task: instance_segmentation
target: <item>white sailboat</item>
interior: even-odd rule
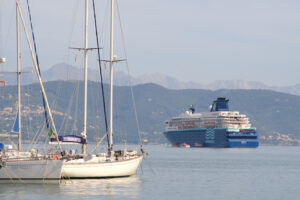
[[[77,158],[71,159],[67,161],[63,164],[63,169],[62,176],[68,178],[93,178],[122,177],[134,175],[137,171],[138,168],[141,163],[145,153],[141,150],[143,154],[140,154],[136,151],[127,151],[126,149],[121,151],[114,151],[113,148],[113,71],[113,64],[118,61],[114,55],[114,34],[113,30],[114,22],[114,0],[111,0],[111,15],[110,48],[110,58],[108,62],[110,63],[110,110],[109,108],[110,117],[108,149],[108,153],[89,154],[88,155],[86,151],[87,147],[86,143],[82,144],[82,153],[81,158]],[[88,46],[88,0],[85,0],[85,34],[84,57],[84,114],[83,131],[81,134],[83,139],[86,140],[87,136],[87,74],[88,58],[87,53],[89,49]]]
[[[17,41],[17,69],[18,91],[18,110],[16,119],[13,130],[17,135],[9,133],[4,134],[0,134],[0,138],[9,137],[18,137],[18,145],[16,150],[13,150],[11,145],[4,146],[3,144],[0,144],[0,181],[10,181],[14,182],[33,181],[46,181],[53,180],[57,181],[60,180],[63,162],[63,160],[58,159],[58,157],[51,154],[39,154],[33,149],[30,151],[22,151],[22,125],[21,121],[22,117],[21,106],[21,84],[20,77],[21,73],[20,68],[20,24],[19,20],[21,19],[24,30],[26,37],[31,53],[32,60],[37,74],[41,89],[46,105],[50,120],[54,131],[56,131],[50,108],[49,107],[47,98],[39,72],[37,64],[31,45],[21,11],[19,3],[19,0],[16,0],[16,7]],[[5,59],[1,59],[0,61],[5,61]]]

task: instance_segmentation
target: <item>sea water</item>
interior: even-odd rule
[[[124,200],[129,199],[189,199],[230,200],[234,199],[243,200],[264,200],[271,199],[273,200],[300,199],[300,147],[278,146],[261,146],[255,149],[203,148],[178,148],[169,146],[153,145],[145,146],[146,150],[149,154],[143,161],[142,165],[136,176],[126,178],[82,180],[65,180],[58,184],[0,184],[0,200],[11,199],[50,200],[67,199],[120,199]]]

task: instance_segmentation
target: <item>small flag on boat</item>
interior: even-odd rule
[[[51,127],[50,127],[48,131],[48,136],[51,137],[53,133],[53,131]]]
[[[51,126],[48,131],[48,135],[49,137],[53,136],[56,137],[56,134],[53,130]]]

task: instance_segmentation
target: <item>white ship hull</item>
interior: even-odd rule
[[[88,160],[82,159],[71,160],[64,163],[63,165],[62,176],[66,178],[98,178],[121,177],[130,176],[136,174],[138,168],[144,156],[137,156],[132,158],[120,160],[108,161],[103,160],[101,157],[94,157]]]
[[[2,160],[2,166],[0,169],[0,181],[35,181],[56,180],[60,180],[63,163],[63,161],[61,160],[45,160],[47,159],[39,160],[30,159],[26,160],[21,160],[10,159],[6,160]]]

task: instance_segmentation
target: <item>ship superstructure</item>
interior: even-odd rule
[[[210,106],[210,112],[206,112],[196,113],[194,108],[192,107],[184,113],[166,122],[166,129],[164,133],[168,140],[175,146],[196,147],[258,147],[258,142],[256,128],[252,127],[247,116],[245,114],[241,114],[237,111],[229,111],[228,99],[220,97]]]

